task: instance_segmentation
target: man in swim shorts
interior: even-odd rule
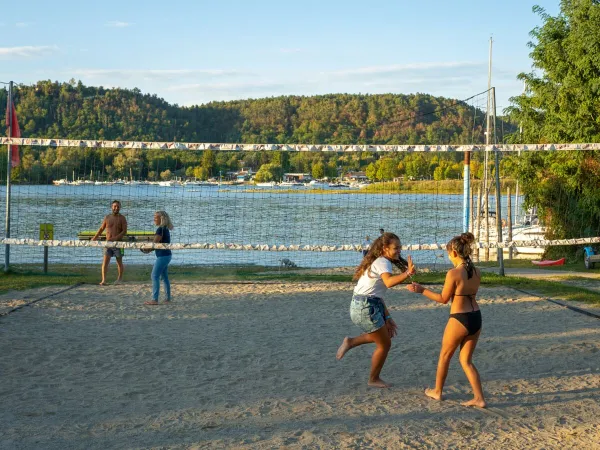
[[[111,205],[112,214],[106,215],[98,231],[92,239],[94,241],[98,239],[104,230],[106,230],[106,241],[116,242],[121,240],[127,234],[127,223],[126,219],[120,212],[121,204],[119,200],[114,200]],[[124,269],[122,261],[123,253],[123,249],[119,248],[113,248],[105,247],[101,273],[102,277],[100,285],[106,285],[106,275],[111,258],[115,256],[117,263],[118,273],[118,277],[114,284],[121,283]]]

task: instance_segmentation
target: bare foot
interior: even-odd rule
[[[146,305],[157,305],[159,304],[158,301],[147,301],[143,303]]]
[[[381,388],[388,388],[391,386],[382,380],[383,379],[378,378],[378,379],[371,381],[368,382],[368,385],[372,387]]]
[[[122,281],[119,279],[118,279],[112,284],[115,285],[121,284]]]
[[[105,286],[106,284],[106,282],[104,281],[102,281],[98,284],[101,286]]]
[[[425,389],[425,395],[435,400],[441,401],[442,400],[442,396],[441,393],[438,393],[434,390],[436,389]]]
[[[345,354],[350,348],[350,344],[349,337],[345,337],[342,343],[338,349],[336,354],[336,358],[337,360],[341,360]]]
[[[472,400],[460,403],[463,405],[463,406],[485,408],[486,404],[485,400],[481,399],[472,399]]]

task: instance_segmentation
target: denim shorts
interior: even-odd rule
[[[365,332],[370,333],[376,331],[385,325],[385,311],[383,301],[378,297],[353,294],[350,310],[351,321]]]

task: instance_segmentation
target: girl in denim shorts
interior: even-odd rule
[[[380,373],[387,357],[391,344],[391,338],[397,335],[397,326],[390,314],[384,302],[383,297],[387,289],[397,285],[405,281],[415,273],[415,268],[409,255],[406,260],[400,257],[401,245],[400,240],[396,234],[385,232],[373,242],[368,252],[357,269],[353,279],[358,281],[353,293],[350,309],[351,320],[365,332],[357,337],[345,337],[336,354],[338,360],[342,359],[346,352],[352,348],[369,343],[376,343],[376,348],[372,357],[371,368],[368,385],[383,388],[390,387],[380,377]],[[392,263],[404,271],[400,274],[392,275]]]

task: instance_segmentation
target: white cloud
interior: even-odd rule
[[[21,46],[19,47],[0,47],[0,58],[29,58],[42,57],[53,53],[58,51],[58,47],[54,46]]]
[[[28,22],[17,22],[16,24],[15,22],[15,27],[22,28],[28,27],[28,26],[32,24]]]
[[[419,72],[441,70],[456,70],[471,69],[485,67],[485,62],[428,62],[424,63],[415,63],[380,66],[361,67],[352,69],[347,69],[325,73],[328,75],[341,76],[362,76],[367,75],[371,76],[384,75],[390,75],[409,72]]]
[[[123,28],[128,27],[134,25],[134,23],[125,22],[121,21],[110,21],[105,24],[105,26],[110,27],[119,28]]]
[[[78,76],[83,78],[104,79],[124,79],[145,80],[168,81],[200,77],[204,78],[223,77],[227,77],[243,75],[243,73],[235,70],[213,69],[75,69],[67,72],[69,76]]]

